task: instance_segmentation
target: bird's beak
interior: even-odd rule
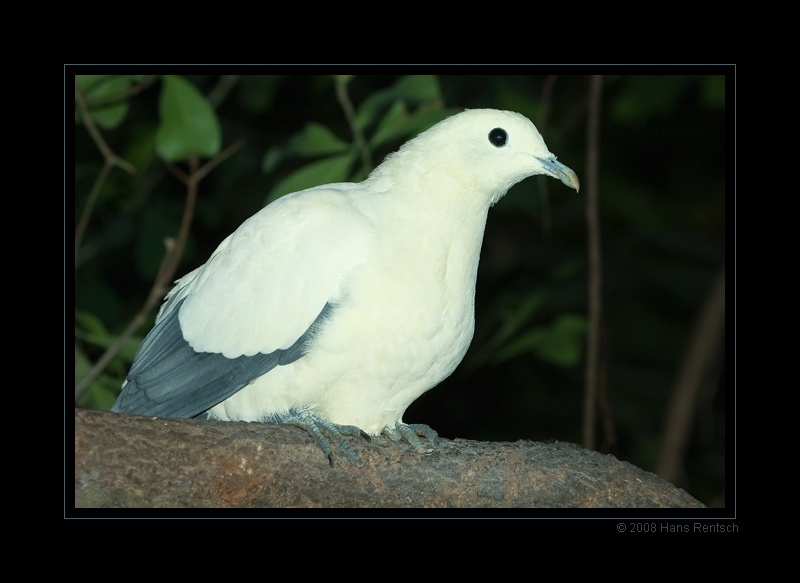
[[[554,156],[547,158],[537,158],[547,172],[549,174],[553,177],[557,178],[567,186],[578,191],[580,186],[579,180],[575,172],[568,167],[556,160]]]

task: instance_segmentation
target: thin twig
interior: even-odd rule
[[[541,104],[536,126],[540,133],[544,135],[548,116],[552,93],[555,83],[558,79],[558,75],[548,75],[545,80],[542,90],[541,99]]]
[[[189,159],[190,171],[188,175],[173,165],[167,164],[171,172],[187,185],[187,199],[177,240],[165,239],[166,251],[155,279],[144,304],[125,330],[105,352],[82,380],[76,386],[76,398],[100,375],[110,361],[122,347],[124,343],[139,327],[153,308],[158,305],[167,292],[185,247],[193,216],[199,183],[209,172],[243,145],[245,139],[240,139],[210,160],[203,167],[198,168],[199,160],[195,155]]]
[[[537,179],[537,183],[541,206],[542,237],[545,242],[549,242],[551,238],[551,217],[549,201],[549,179],[541,174]],[[542,90],[540,111],[537,120],[536,126],[541,135],[545,135],[550,102],[554,85],[558,78],[558,75],[549,75],[545,80]]]
[[[664,419],[664,427],[654,472],[673,483],[680,477],[687,444],[698,404],[706,376],[717,358],[719,348],[725,325],[725,270],[723,265],[717,275],[695,322],[673,387],[671,391],[669,404]]]
[[[95,124],[88,110],[85,98],[76,82],[75,89],[75,99],[81,115],[81,121],[87,129],[91,137],[102,153],[105,160],[113,162],[113,164],[132,174],[136,171],[135,167],[115,154],[107,144]]]
[[[165,240],[166,251],[158,272],[144,304],[125,330],[105,352],[89,372],[76,386],[76,399],[96,379],[110,361],[117,353],[124,343],[138,328],[142,324],[149,313],[165,295],[168,288],[168,283],[172,280],[187,238],[195,205],[197,190],[197,181],[192,179],[197,165],[197,156],[190,158],[190,165],[192,170],[187,185],[187,200],[177,241]]]
[[[356,145],[361,157],[362,163],[366,171],[372,171],[371,154],[368,145],[360,128],[356,122],[354,108],[348,94],[346,84],[341,76],[335,74],[333,77],[335,85],[337,99],[344,112],[346,118],[351,129]]]
[[[117,166],[130,173],[135,173],[135,167],[115,154],[105,141],[101,133],[94,123],[89,113],[84,95],[76,82],[75,87],[75,100],[80,113],[82,122],[94,142],[104,157],[104,165],[91,190],[77,226],[75,234],[75,270],[78,266],[79,250],[95,204],[98,196],[112,168]]]
[[[589,301],[588,305],[589,319],[587,338],[587,358],[585,376],[585,388],[583,410],[583,444],[586,449],[593,449],[594,444],[596,405],[599,380],[599,367],[600,333],[602,322],[602,269],[600,229],[599,225],[598,192],[600,120],[602,89],[602,76],[596,75],[590,78],[590,84],[587,131],[587,200],[586,204],[588,256],[589,262]]]
[[[112,94],[96,97],[86,97],[85,102],[86,106],[91,109],[97,109],[125,101],[136,95],[153,84],[158,79],[159,75],[148,75],[142,82],[133,85],[122,91]]]
[[[187,241],[196,202],[198,187],[200,180],[197,175],[199,160],[197,156],[192,156],[189,160],[190,169],[189,180],[187,184],[187,200],[182,219],[178,237],[173,250],[168,261],[157,279],[156,283],[161,285],[161,290],[157,290],[155,284],[147,301],[153,300],[157,302],[162,295],[159,291],[166,290],[173,278]]]
[[[226,99],[230,92],[237,84],[241,76],[239,75],[223,75],[209,93],[207,99],[214,109],[218,109],[222,102]]]
[[[199,169],[196,174],[196,178],[198,182],[205,178],[208,174],[208,173],[242,147],[246,142],[246,138],[242,137],[232,144],[220,152]]]
[[[89,194],[80,219],[76,227],[74,247],[75,263],[75,270],[77,270],[79,262],[79,252],[83,236],[88,225],[89,220],[98,195],[102,188],[113,165],[106,161],[98,175]]]
[[[164,241],[166,250],[159,269],[159,275],[156,279],[145,303],[131,321],[127,327],[97,361],[86,375],[75,386],[75,398],[77,399],[102,372],[113,357],[117,354],[124,344],[144,322],[146,317],[164,294],[153,293],[160,287],[160,282],[164,279],[161,275],[174,250],[174,239],[168,238]]]

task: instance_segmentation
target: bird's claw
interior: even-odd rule
[[[423,424],[406,424],[402,422],[397,422],[394,427],[388,426],[383,429],[382,433],[394,441],[399,441],[403,439],[410,443],[418,453],[429,453],[440,444],[437,432],[427,425]],[[432,444],[433,448],[426,446],[421,440],[419,436],[424,437]]]
[[[290,424],[306,430],[312,437],[317,445],[329,461],[331,467],[334,468],[334,459],[329,443],[336,444],[355,467],[363,467],[363,463],[344,437],[345,435],[349,436],[362,437],[370,442],[370,437],[358,427],[346,425],[337,425],[307,411],[299,411],[290,410],[289,414],[279,419],[279,423]]]
[[[370,436],[358,427],[350,425],[339,425],[326,420],[308,411],[302,411],[290,410],[286,415],[272,416],[264,420],[297,426],[307,431],[328,460],[331,466],[334,467],[334,457],[330,447],[333,443],[341,450],[353,465],[361,468],[364,464],[344,436],[361,437],[367,441],[371,441]],[[409,424],[398,422],[393,426],[386,426],[382,432],[394,441],[406,440],[418,453],[429,453],[439,446],[439,438],[437,432],[427,425],[423,424]],[[425,437],[430,444],[424,444],[420,437]]]

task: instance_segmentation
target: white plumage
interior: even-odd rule
[[[405,426],[401,416],[415,399],[450,375],[464,356],[473,334],[476,273],[488,209],[514,184],[533,174],[547,174],[578,190],[576,174],[555,160],[532,123],[519,113],[491,110],[468,110],[444,120],[401,147],[359,184],[330,184],[287,195],[258,212],[221,243],[206,264],[183,277],[167,297],[154,327],[140,348],[120,396],[111,410],[149,415],[193,417],[205,413],[216,419],[290,422],[307,429],[333,460],[320,431],[339,445],[354,463],[361,464],[341,434],[402,435],[421,451],[427,451],[414,432],[435,441],[435,433],[426,426]]]

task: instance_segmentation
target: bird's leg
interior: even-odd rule
[[[394,427],[387,426],[383,429],[382,433],[394,441],[398,441],[404,439],[408,442],[420,453],[431,453],[433,449],[423,444],[418,436],[424,437],[432,444],[434,448],[439,446],[439,440],[437,432],[427,425],[423,424],[406,424],[402,422],[397,422]]]
[[[330,448],[328,440],[338,446],[341,450],[355,466],[362,467],[363,463],[344,437],[345,435],[358,437],[362,437],[369,441],[370,436],[357,427],[346,425],[337,425],[309,412],[290,410],[289,414],[278,419],[278,423],[290,424],[304,429],[309,433],[328,459],[331,467],[334,467],[333,455]]]

